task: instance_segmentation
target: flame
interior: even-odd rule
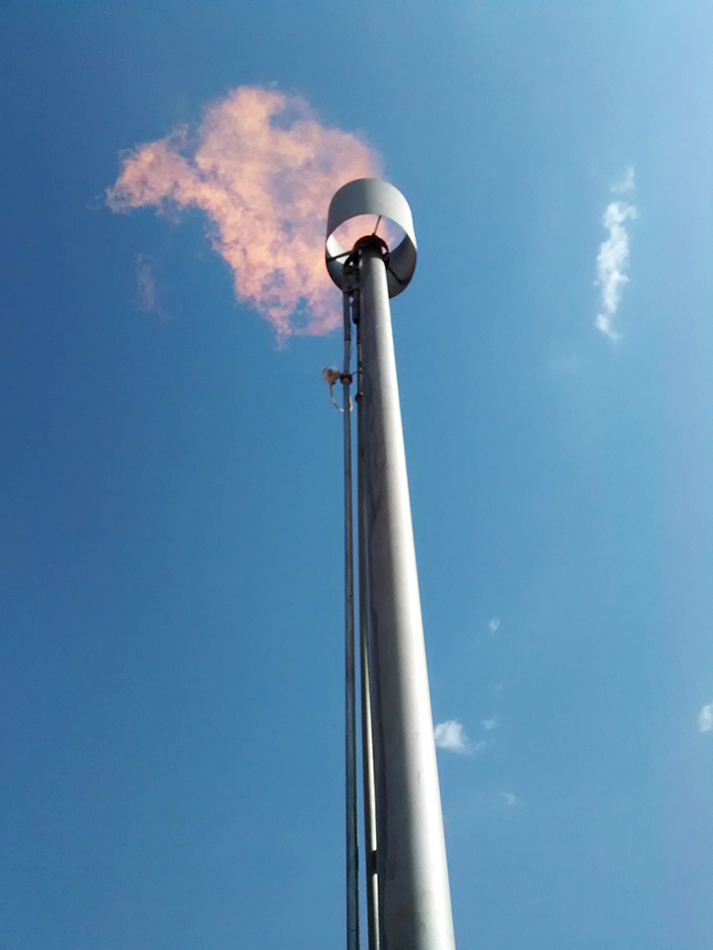
[[[163,139],[136,147],[124,160],[120,176],[107,193],[108,206],[117,212],[147,206],[202,209],[212,223],[211,243],[233,270],[236,299],[252,306],[273,325],[279,342],[294,334],[321,335],[340,325],[341,317],[335,305],[335,289],[327,275],[323,259],[327,208],[334,192],[349,180],[380,175],[379,157],[356,135],[322,125],[303,98],[271,89],[245,86],[236,88],[223,99],[208,106],[193,143],[185,126]],[[306,311],[306,320],[299,320],[299,311]]]

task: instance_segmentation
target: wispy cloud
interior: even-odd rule
[[[636,218],[637,214],[635,206],[624,200],[615,200],[608,205],[601,222],[608,232],[608,237],[600,246],[597,258],[597,283],[601,288],[600,311],[595,321],[595,327],[615,343],[622,335],[614,329],[614,320],[619,306],[624,285],[630,280],[627,274],[630,253],[629,236],[625,226],[627,221]],[[610,188],[614,194],[622,195],[633,192],[635,186],[634,171],[630,166],[621,180]]]
[[[495,617],[490,619],[488,625],[490,633],[493,635],[497,632],[500,626],[501,622],[500,617]]]
[[[570,353],[568,355],[552,359],[548,365],[548,368],[551,374],[573,375],[578,371],[580,363],[575,353]]]
[[[159,317],[165,320],[166,316],[159,299],[160,289],[156,280],[152,261],[143,254],[138,254],[135,259],[136,269],[137,295],[137,302],[139,309],[147,313],[154,313]]]
[[[517,796],[510,792],[501,792],[502,796],[506,805],[513,806],[519,803]]]
[[[497,727],[497,722],[495,718],[481,720],[481,724],[483,729],[487,731],[491,731]]]
[[[700,732],[713,732],[713,702],[703,706],[698,716],[698,721]]]
[[[456,720],[450,720],[439,724],[434,727],[434,737],[436,746],[456,753],[463,754],[468,753],[471,749],[466,733],[461,723]]]
[[[626,194],[635,190],[635,175],[633,166],[628,166],[620,180],[611,186],[611,192],[615,194]]]

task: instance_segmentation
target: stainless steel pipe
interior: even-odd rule
[[[407,287],[416,266],[417,249],[410,208],[402,194],[393,185],[374,179],[360,179],[343,186],[333,197],[328,216],[326,259],[328,271],[341,291],[354,292],[358,301],[359,395],[359,456],[360,631],[366,638],[366,698],[369,708],[363,711],[367,822],[376,811],[376,863],[378,896],[370,890],[374,880],[369,876],[367,890],[372,910],[378,902],[378,950],[455,950],[451,904],[426,659],[389,300]],[[374,216],[373,233],[359,240],[350,252],[343,249],[334,234],[342,224],[360,215]],[[404,236],[396,246],[390,248],[376,234],[383,218],[398,224]],[[374,841],[373,828],[367,827],[367,861]],[[373,741],[373,786],[368,745],[370,730]]]
[[[377,861],[381,950],[454,950],[455,944],[426,658],[387,281],[387,271],[380,247],[376,244],[361,249],[359,267],[360,325],[363,377],[361,402],[364,469],[364,531],[367,547],[369,644],[376,785]]]

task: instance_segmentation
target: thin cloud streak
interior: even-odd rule
[[[595,321],[596,328],[614,342],[621,340],[621,334],[614,329],[614,320],[619,306],[624,285],[630,281],[627,273],[630,253],[629,236],[624,223],[636,218],[637,214],[635,206],[621,199],[608,204],[602,220],[603,225],[610,235],[600,246],[597,258],[597,283],[601,288],[601,309]],[[635,188],[634,171],[630,166],[620,183],[611,187],[612,193],[623,194],[631,191]]]
[[[698,716],[698,721],[700,732],[713,732],[713,702],[703,706]]]
[[[139,309],[147,313],[154,313],[163,320],[166,316],[159,301],[159,290],[155,277],[152,262],[145,255],[139,254],[135,257],[136,271],[137,293],[137,301]]]
[[[379,157],[356,135],[322,125],[304,99],[275,90],[247,86],[234,89],[225,98],[208,106],[198,132],[192,135],[186,126],[177,129],[165,138],[138,146],[124,160],[119,178],[107,192],[107,203],[114,212],[152,206],[163,212],[197,207],[208,216],[212,244],[232,269],[236,299],[249,304],[273,325],[279,341],[295,334],[321,335],[335,328],[341,321],[335,291],[324,266],[324,245],[327,208],[334,192],[351,179],[381,175]]]

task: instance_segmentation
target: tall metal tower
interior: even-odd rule
[[[366,890],[370,950],[455,950],[450,894],[427,669],[389,300],[407,287],[415,268],[417,251],[411,212],[405,198],[394,186],[373,178],[349,182],[335,194],[329,207],[326,250],[327,269],[344,296],[345,364],[340,377],[344,387],[346,547],[347,847],[347,947],[354,950],[358,947],[358,918],[356,714],[350,404],[352,323],[356,326],[357,486],[357,525],[359,573],[359,654],[361,662],[361,721]],[[374,227],[345,251],[333,235],[342,224],[363,214]],[[393,248],[377,233],[384,218],[395,223],[405,236]]]

